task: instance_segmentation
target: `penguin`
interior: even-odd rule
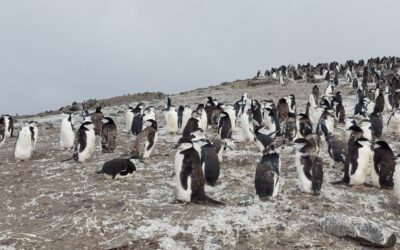
[[[207,114],[205,110],[204,104],[199,104],[196,110],[197,111],[199,112],[200,116],[200,120],[199,127],[203,129],[205,131],[207,128],[208,123]]]
[[[157,142],[158,138],[157,126],[157,122],[153,120],[148,120],[143,122],[146,128],[141,131],[137,136],[132,147],[132,152],[131,150],[132,157],[138,158],[139,159],[143,159],[148,158],[151,154]]]
[[[112,118],[108,117],[105,117],[102,122],[103,123],[102,128],[101,137],[101,141],[102,149],[103,153],[112,153],[116,149],[117,131],[117,127],[115,123]]]
[[[255,128],[254,135],[254,140],[258,146],[261,152],[263,152],[265,148],[266,148],[274,142],[274,137],[276,133],[276,131],[266,130],[264,129],[260,126],[259,126]]]
[[[179,106],[177,111],[178,121],[178,129],[181,130],[182,126],[183,113],[185,108],[184,106]]]
[[[399,200],[400,203],[400,155],[397,155],[395,158],[396,165],[395,167],[395,171],[393,177],[394,186],[394,190],[398,200]]]
[[[92,120],[94,127],[95,135],[101,135],[102,127],[102,121],[104,117],[104,116],[101,110],[101,107],[96,107],[95,113],[92,116]]]
[[[374,109],[378,111],[379,112],[383,112],[385,107],[385,100],[382,92],[378,87],[376,90],[375,105]]]
[[[191,117],[192,116],[192,112],[193,112],[189,105],[185,105],[182,115],[182,123],[180,128],[180,132],[182,133],[188,121]]]
[[[128,107],[126,110],[125,115],[125,123],[127,131],[131,131],[132,123],[134,116],[134,109],[132,107]]]
[[[64,150],[68,150],[73,149],[74,145],[75,136],[73,124],[72,115],[68,113],[64,113],[64,117],[61,123],[60,143],[61,149]]]
[[[145,110],[144,108],[143,115],[143,121],[150,120],[154,120],[154,121],[156,120],[155,111],[155,107],[153,106],[148,106]]]
[[[90,159],[91,156],[94,150],[96,137],[95,139],[94,123],[87,121],[81,125],[76,134],[75,138],[75,142],[73,158],[77,161],[82,163],[85,162]]]
[[[254,133],[254,128],[252,120],[252,114],[251,109],[248,109],[248,110],[242,113],[240,117],[241,132],[241,136],[243,141],[254,141],[254,136],[253,131]]]
[[[223,204],[210,198],[205,194],[204,188],[205,184],[205,180],[202,169],[201,165],[201,161],[198,153],[193,147],[193,145],[190,140],[183,140],[179,146],[177,152],[175,156],[175,167],[176,189],[176,196],[178,201],[186,203],[191,203],[189,202],[197,203],[210,204],[221,205]]]
[[[309,98],[309,102],[311,106],[311,107],[315,107],[318,103],[319,97],[319,87],[316,85],[314,85],[312,91],[312,92]]]
[[[6,130],[7,130],[5,118],[4,117],[0,117],[0,146],[3,145],[6,139]],[[7,125],[8,127],[8,124]]]
[[[381,138],[383,129],[383,121],[382,114],[375,109],[371,114],[370,117],[371,125],[372,137],[374,141],[375,139],[376,138]]]
[[[316,133],[317,131],[319,121],[321,117],[325,110],[325,109],[319,106],[314,107],[316,108],[311,109],[308,115],[313,125],[313,133]]]
[[[200,159],[202,168],[206,183],[207,184],[211,186],[215,186],[220,174],[220,164],[218,156],[216,151],[214,147],[211,143],[210,141],[204,139],[199,141],[200,147]]]
[[[230,121],[232,133],[234,131],[236,131],[236,122],[237,116],[236,118],[236,113],[235,109],[233,105],[224,105],[222,108],[225,113],[228,114]]]
[[[37,151],[36,150],[38,138],[38,126],[37,128],[38,123],[35,121],[30,121],[29,123],[29,127],[31,131],[32,138],[32,142],[33,152]]]
[[[14,121],[12,116],[8,115],[4,115],[3,118],[4,118],[5,126],[5,131],[6,137],[7,137],[11,138],[15,136],[13,134],[14,128]]]
[[[388,131],[390,134],[399,135],[400,133],[400,109],[395,109],[391,114],[388,120],[387,125]]]
[[[33,130],[28,122],[24,122],[24,123],[21,129],[18,134],[17,140],[15,146],[14,154],[17,161],[25,161],[30,159],[33,153],[34,149],[34,137]]]
[[[286,99],[285,98],[281,98],[278,102],[277,109],[277,114],[280,121],[283,121],[287,119],[288,118],[289,110],[289,106]]]
[[[188,120],[182,133],[182,138],[190,138],[191,133],[196,130],[200,127],[201,118],[199,117],[201,116],[198,111],[193,111],[191,115],[191,118]]]
[[[374,166],[371,171],[371,177],[372,183],[375,187],[382,188],[387,188],[391,189],[394,185],[393,181],[393,177],[396,165],[395,156],[392,150],[388,144],[384,141],[377,141],[374,145],[374,151],[373,160]]]
[[[141,166],[141,164],[139,160],[134,158],[129,158],[131,159],[115,159],[108,161],[103,164],[102,169],[96,172],[97,174],[101,174],[102,175],[104,179],[116,179],[125,178],[132,175],[136,170],[136,166]]]
[[[326,136],[326,140],[328,147],[328,151],[329,155],[333,161],[334,163],[333,167],[334,169],[337,163],[341,163],[345,164],[345,162],[347,155],[347,144],[343,141],[338,138],[338,137],[331,133],[330,133]]]
[[[133,110],[134,115],[131,126],[131,132],[133,135],[137,135],[142,131],[143,125],[143,118],[144,108],[144,104],[140,102],[137,105]]]
[[[367,119],[363,119],[359,124],[360,124],[360,127],[363,131],[363,137],[369,140],[369,141],[373,141],[372,133],[372,129],[371,121]]]
[[[262,158],[257,165],[255,176],[255,184],[256,194],[259,196],[260,200],[265,200],[270,197],[273,198],[277,196],[279,190],[280,182],[281,162],[279,154],[275,150],[274,145],[270,145],[264,150]]]
[[[334,89],[334,85],[332,81],[329,81],[324,93],[326,95],[333,95]]]
[[[232,129],[231,120],[228,114],[229,113],[223,112],[219,114],[218,127],[218,134],[219,134],[221,139],[232,139]]]
[[[387,88],[384,94],[384,111],[385,111],[389,112],[392,111],[391,99],[391,93],[390,93],[388,88]]]
[[[176,110],[175,106],[171,105],[171,100],[168,96],[167,101],[167,105],[165,111],[165,115],[166,127],[167,133],[173,134],[177,133],[179,129],[178,126],[178,113]]]
[[[348,156],[345,163],[345,175],[342,181],[343,183],[356,186],[364,184],[368,173],[369,167],[369,162],[371,161],[373,152],[371,148],[371,144],[368,139],[362,137],[358,139],[352,144],[348,148]]]
[[[300,145],[305,145],[297,149],[295,165],[298,178],[298,185],[301,192],[310,193],[317,195],[319,194],[322,186],[323,180],[323,164],[322,159],[315,154],[316,149],[308,142],[304,139],[296,139],[302,142]]]
[[[267,129],[274,131],[278,131],[277,132],[278,135],[280,132],[280,123],[278,117],[277,117],[275,112],[270,108],[266,108],[265,107],[263,116],[264,118],[264,123],[263,123]]]
[[[221,164],[226,156],[228,150],[233,150],[233,141],[229,139],[220,140],[220,139],[215,138],[212,143],[218,156],[219,161]]]
[[[296,106],[295,97],[292,93],[291,95],[285,97],[286,101],[288,104],[289,112],[291,113],[295,113],[296,111]]]
[[[283,132],[283,137],[285,142],[291,142],[296,138],[297,134],[297,126],[296,115],[297,114],[289,112],[291,113],[288,113],[288,117],[284,125]]]
[[[299,119],[297,121],[297,129],[299,133],[296,135],[300,136],[305,137],[313,132],[313,125],[309,117],[305,114],[304,113],[300,113],[299,115]]]

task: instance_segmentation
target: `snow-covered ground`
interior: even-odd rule
[[[222,207],[195,205],[183,205],[175,202],[174,164],[175,144],[180,136],[166,134],[164,118],[159,108],[157,115],[159,126],[159,139],[151,158],[146,160],[144,167],[138,169],[131,178],[107,182],[94,172],[106,161],[118,157],[129,152],[133,139],[125,129],[125,104],[104,108],[103,113],[114,118],[118,127],[118,145],[115,153],[103,154],[98,139],[95,153],[88,163],[82,164],[72,161],[60,163],[72,155],[72,151],[61,151],[59,145],[61,114],[31,119],[39,122],[39,136],[37,152],[29,162],[16,162],[13,155],[15,138],[9,139],[0,149],[0,186],[2,190],[0,194],[0,247],[11,248],[36,248],[45,247],[53,249],[110,248],[130,246],[134,249],[140,248],[185,249],[193,248],[216,249],[316,248],[343,249],[361,248],[356,242],[341,239],[325,234],[319,227],[319,219],[333,212],[365,217],[392,229],[399,238],[400,210],[393,190],[384,190],[373,188],[356,189],[343,186],[334,186],[328,183],[342,178],[342,168],[331,168],[327,152],[320,154],[324,160],[324,182],[320,196],[305,195],[298,190],[293,150],[289,147],[281,148],[283,184],[276,200],[271,202],[260,202],[255,194],[254,179],[256,165],[261,155],[256,145],[239,143],[221,166],[221,174],[216,187],[206,187],[206,194],[227,204]],[[194,108],[200,103],[206,102],[206,97],[211,96],[224,103],[233,103],[245,92],[259,100],[272,98],[276,102],[280,97],[295,93],[298,111],[304,111],[307,98],[314,84],[293,82],[284,86],[269,84],[248,86],[246,80],[195,90],[171,96],[174,105],[190,104]],[[354,91],[343,85],[339,88],[343,93],[346,114],[352,114],[355,100]],[[398,140],[387,135],[383,135],[396,153],[400,153]],[[157,107],[164,106],[164,100],[155,100],[145,103]],[[79,113],[75,114],[76,127],[79,127]],[[211,138],[216,134],[210,129],[206,135]],[[319,84],[322,93],[325,84]],[[384,119],[385,124],[389,114],[385,114]],[[16,123],[18,131],[20,123]]]

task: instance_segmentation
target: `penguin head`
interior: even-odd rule
[[[36,128],[37,128],[38,122],[34,121],[29,121],[29,127]]]
[[[90,121],[84,121],[82,124],[83,127],[89,130],[93,130],[94,128],[94,124]]]
[[[97,106],[95,112],[97,113],[101,113],[101,106],[98,107]]]
[[[383,141],[377,141],[372,145],[374,145],[374,149],[382,148],[385,149],[390,149],[390,147],[387,142]]]
[[[193,111],[191,117],[195,119],[200,120],[201,115],[200,112],[196,111]]]
[[[102,123],[105,124],[111,123],[110,124],[114,123],[113,119],[110,117],[105,117],[102,119]]]

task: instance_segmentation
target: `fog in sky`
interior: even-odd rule
[[[97,0],[62,1],[48,0],[27,1],[1,0],[0,6],[0,113],[29,114],[47,110],[53,110],[72,102],[92,98],[104,98],[131,93],[150,91],[161,91],[167,93],[176,93],[186,90],[254,76],[257,71],[282,64],[313,63],[337,60],[368,58],[374,56],[399,56],[399,18],[400,1],[337,0],[333,1],[318,0],[290,1],[262,1],[204,0],[200,1],[178,0],[109,1]]]

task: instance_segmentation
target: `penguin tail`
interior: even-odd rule
[[[225,203],[215,200],[207,196],[206,195],[204,201],[200,202],[206,205],[217,206],[225,206]]]
[[[74,159],[74,157],[72,157],[67,159],[61,160],[61,162],[65,162],[70,161]]]

